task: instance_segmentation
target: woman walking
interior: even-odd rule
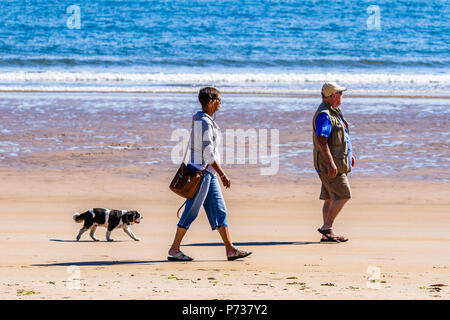
[[[231,242],[226,219],[227,211],[217,177],[219,176],[225,188],[229,188],[231,184],[230,180],[226,175],[220,165],[220,155],[218,151],[218,146],[220,142],[219,135],[219,128],[213,118],[214,113],[220,109],[221,101],[219,90],[211,87],[206,87],[199,91],[198,98],[203,110],[198,112],[193,116],[190,148],[191,152],[190,161],[187,166],[191,171],[206,170],[201,181],[200,186],[194,198],[186,201],[186,205],[183,213],[179,221],[173,243],[168,253],[168,260],[173,261],[192,261],[193,259],[183,253],[180,249],[180,245],[183,238],[192,223],[196,218],[202,206],[204,207],[212,230],[217,229],[224,243],[228,260],[234,260],[248,256],[252,253],[236,249]]]

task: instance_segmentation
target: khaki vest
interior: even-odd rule
[[[321,113],[325,113],[329,116],[332,126],[331,134],[327,141],[332,156],[338,171],[338,174],[347,173],[351,171],[350,159],[349,158],[347,142],[345,138],[345,129],[339,117],[340,114],[347,128],[348,133],[350,134],[349,124],[344,118],[339,108],[334,109],[326,103],[323,102],[318,108],[313,118],[313,143],[314,165],[316,170],[326,174],[328,171],[328,167],[320,151],[320,148],[316,134],[316,124],[315,124],[317,116]]]

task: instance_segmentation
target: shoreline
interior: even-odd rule
[[[21,94],[36,93],[55,94],[59,93],[70,94],[98,94],[125,95],[129,94],[150,95],[164,95],[177,94],[194,95],[198,93],[198,89],[184,90],[177,89],[175,90],[153,90],[149,89],[145,90],[133,89],[124,89],[118,90],[107,87],[103,89],[94,89],[88,90],[81,88],[75,88],[71,90],[66,88],[58,89],[6,89],[0,87],[0,93],[6,93]],[[259,96],[265,97],[269,96],[292,98],[318,98],[317,94],[311,90],[307,92],[303,93],[298,89],[282,89],[279,91],[275,90],[253,91],[240,91],[236,90],[232,91],[225,88],[220,90],[224,94],[230,95]],[[413,94],[421,91],[412,91],[410,95],[404,92],[396,95],[391,93],[387,94],[381,94],[368,91],[365,93],[361,93],[357,94],[347,93],[345,98],[354,99],[356,98],[361,99],[381,98],[390,99],[443,99],[445,100],[450,99],[450,93],[447,95],[427,93],[426,91],[421,94]],[[363,92],[365,90],[357,90]]]

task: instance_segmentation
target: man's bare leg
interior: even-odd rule
[[[335,219],[349,199],[337,200],[326,199],[324,204],[323,211],[324,224],[323,225],[321,229],[323,230],[332,229],[333,224]],[[332,231],[330,235],[334,235]],[[323,238],[325,238],[324,235]]]
[[[331,199],[326,199],[325,201],[324,199],[324,204],[322,209],[323,217],[323,223],[322,230],[326,224],[330,207],[331,207],[332,201]]]

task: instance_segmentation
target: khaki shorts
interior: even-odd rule
[[[320,200],[325,200],[329,199],[334,200],[342,200],[351,198],[351,190],[349,182],[346,174],[343,174],[334,178],[330,178],[327,174],[318,173],[322,184],[320,196]]]

